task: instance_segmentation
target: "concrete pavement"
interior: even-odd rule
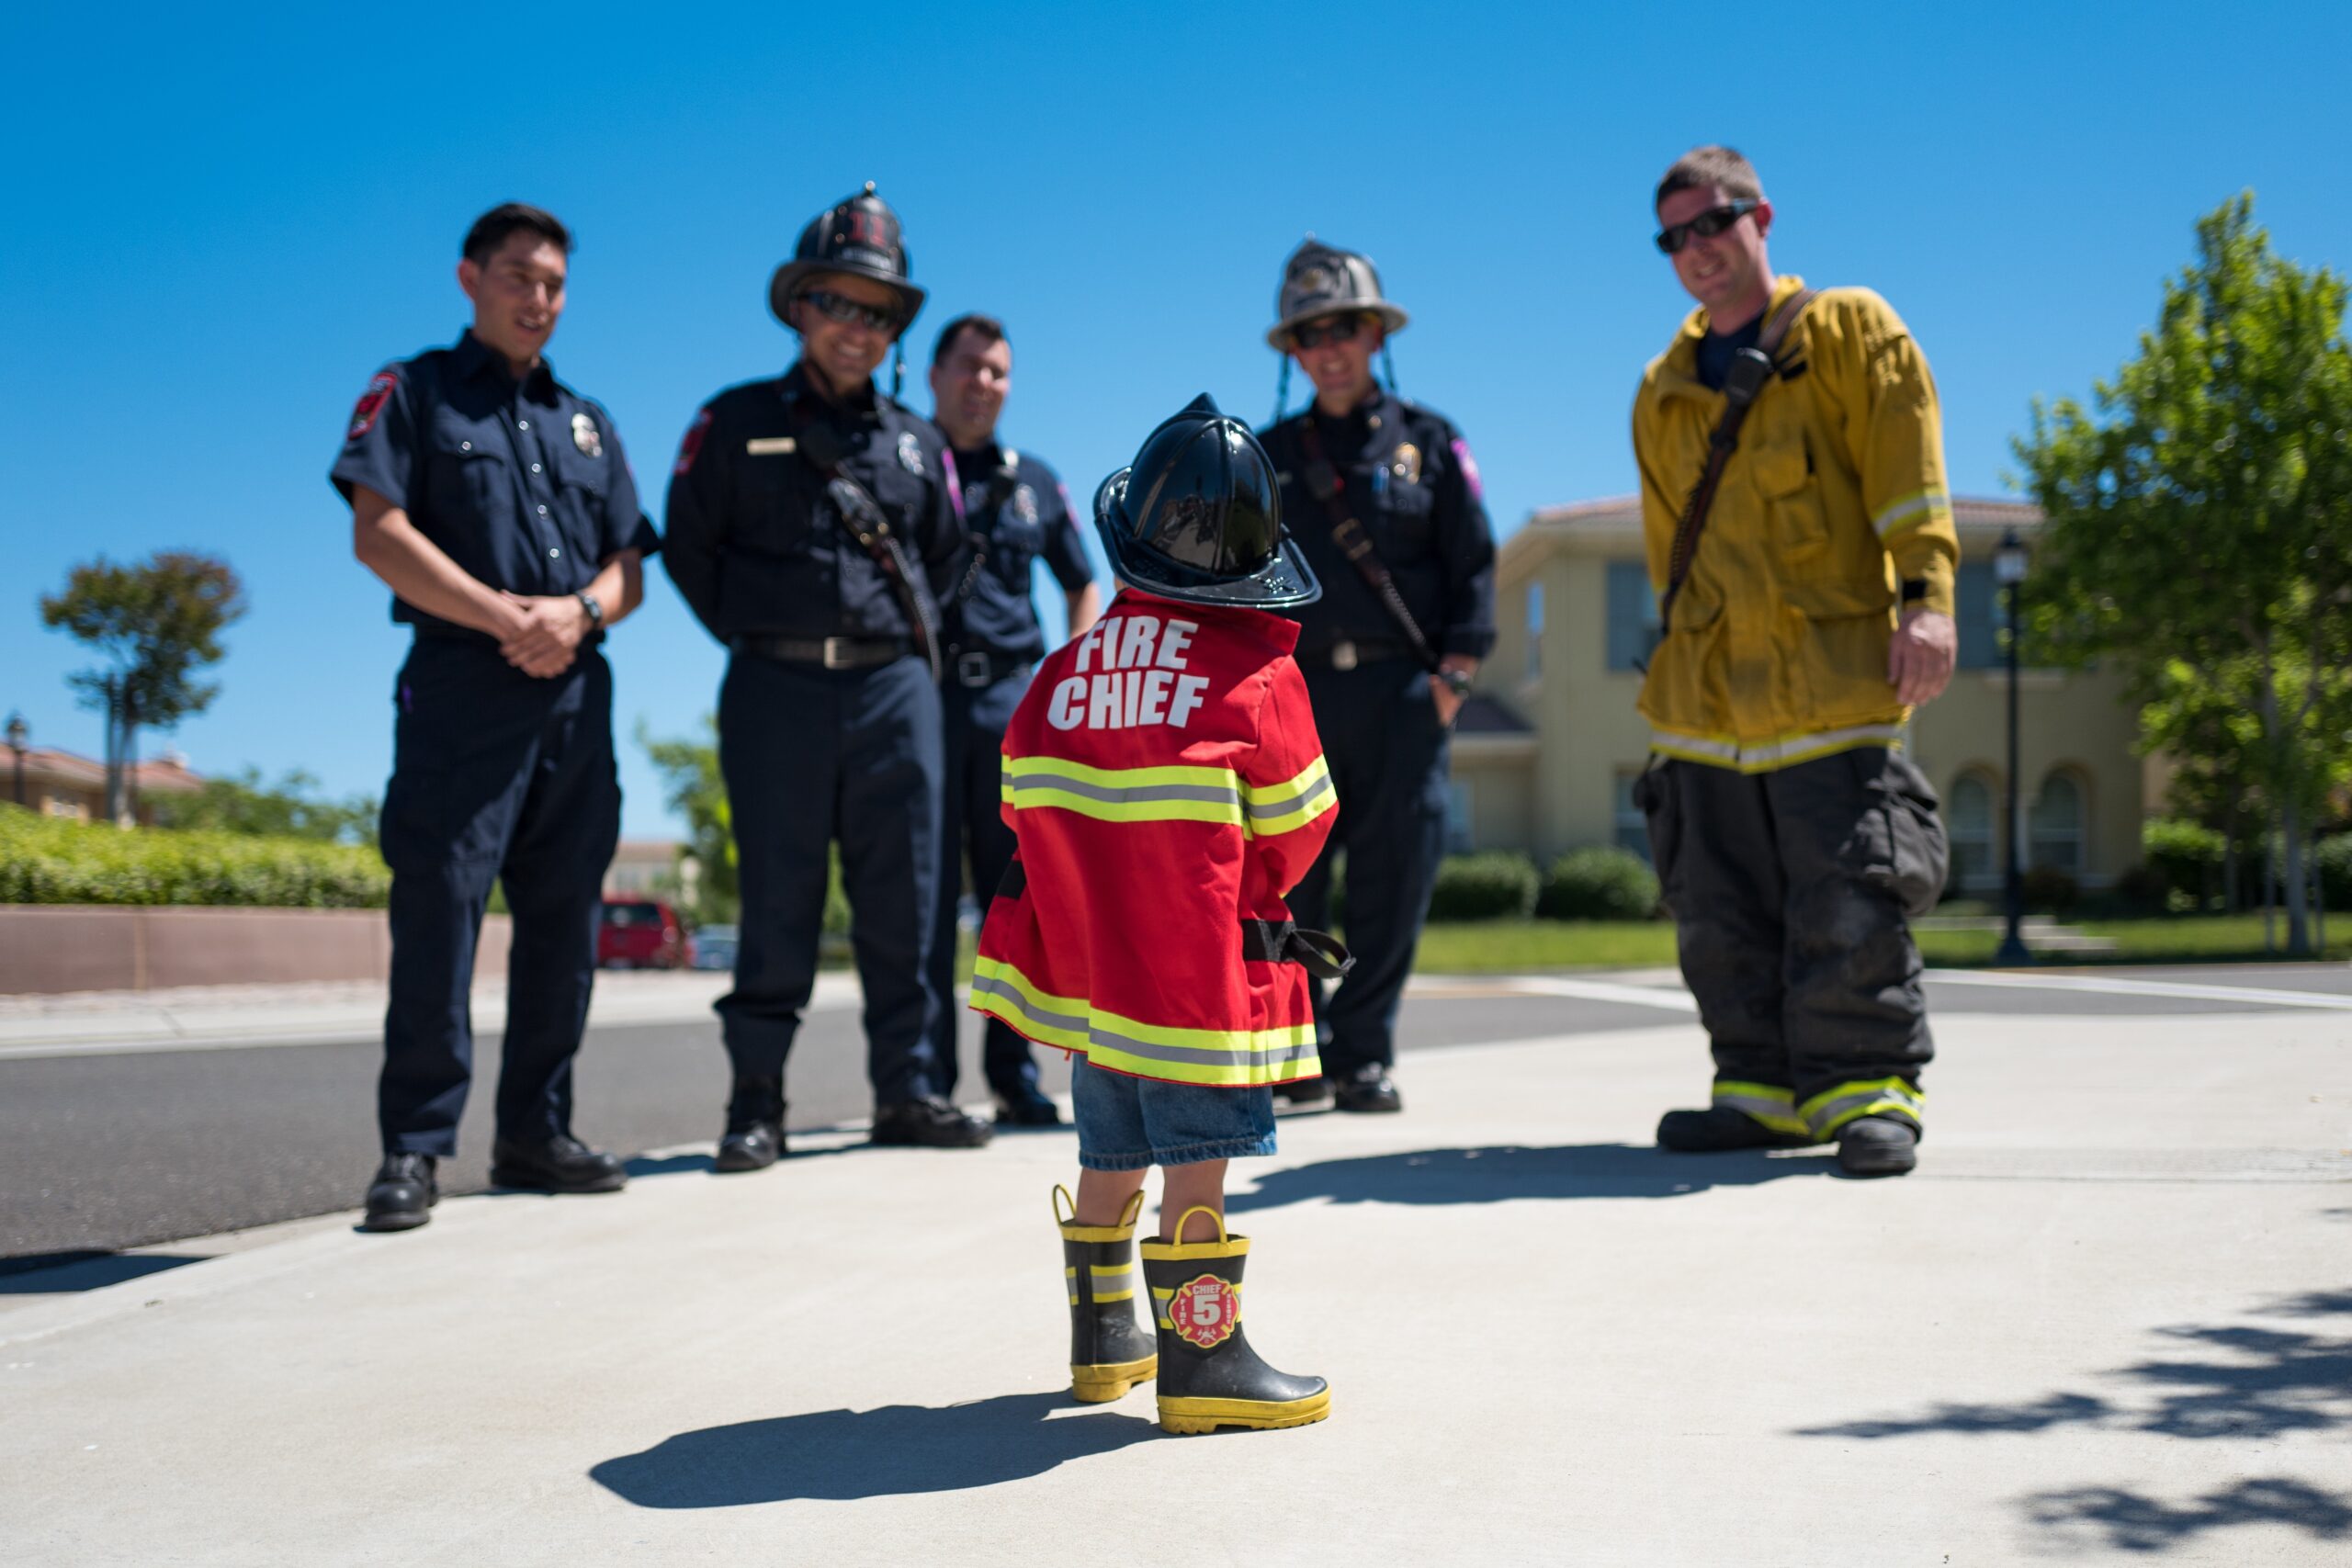
[[[1660,1107],[1690,1101],[1704,1078],[1699,1032],[1665,1008],[1653,1027],[1415,1055],[1403,1118],[1286,1118],[1280,1157],[1237,1166],[1235,1224],[1252,1235],[1250,1332],[1272,1360],[1333,1380],[1333,1419],[1295,1432],[1161,1438],[1147,1389],[1108,1407],[1068,1403],[1059,1267],[1046,1190],[1069,1176],[1069,1135],[1006,1136],[984,1153],[868,1152],[845,1130],[766,1174],[718,1179],[697,1147],[608,1199],[454,1199],[424,1232],[380,1238],[315,1220],[230,1256],[0,1313],[0,1560],[75,1563],[900,1562],[1987,1563],[2028,1560],[2343,1563],[2352,1535],[2352,1017],[2317,1008],[2171,1016],[1958,1016],[1943,1021],[1922,1170],[1900,1182],[1844,1182],[1821,1155],[1673,1158],[1641,1146]]]

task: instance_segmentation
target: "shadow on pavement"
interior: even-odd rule
[[[1833,1155],[1775,1156],[1755,1151],[1698,1156],[1668,1154],[1649,1145],[1604,1144],[1533,1147],[1508,1145],[1425,1150],[1320,1162],[1265,1174],[1252,1191],[1228,1197],[1229,1212],[1267,1209],[1317,1197],[1340,1202],[1423,1204],[1482,1203],[1516,1199],[1669,1198],[1724,1186],[1750,1186],[1786,1178],[1831,1175],[1837,1169]]]
[[[2030,1436],[2064,1427],[2091,1427],[2185,1439],[2270,1439],[2292,1433],[2352,1431],[2352,1289],[2312,1292],[2259,1306],[2250,1315],[2275,1320],[2332,1320],[2324,1329],[2285,1329],[2255,1324],[2184,1325],[2160,1331],[2180,1351],[2113,1371],[2108,1377],[2127,1386],[2114,1394],[2066,1390],[2013,1404],[1942,1404],[1920,1413],[1799,1430],[1800,1436],[1872,1440],[1931,1434]],[[2088,1487],[2033,1495],[2021,1503],[2030,1521],[2070,1536],[2103,1532],[2109,1549],[2152,1552],[2217,1529],[2252,1524],[2288,1525],[2322,1540],[2352,1540],[2352,1494],[2329,1493],[2291,1476],[2249,1477],[2185,1502],[2172,1502],[2121,1487]]]
[[[1113,1412],[1050,1416],[1075,1409],[1067,1392],[1007,1395],[944,1407],[894,1405],[868,1411],[834,1410],[768,1418],[681,1433],[646,1450],[599,1462],[589,1476],[632,1505],[653,1508],[723,1507],[803,1499],[842,1500],[961,1490],[1032,1477],[1069,1461],[1111,1451],[1158,1435],[1155,1422]]]
[[[0,1295],[67,1293],[96,1290],[208,1259],[204,1255],[123,1255],[87,1251],[77,1251],[21,1257],[0,1261]]]

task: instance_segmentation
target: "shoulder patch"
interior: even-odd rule
[[[1476,462],[1465,439],[1458,436],[1450,443],[1452,451],[1459,465],[1465,484],[1474,502],[1483,502],[1483,482]]]
[[[355,442],[366,435],[377,422],[383,408],[400,384],[398,376],[390,370],[383,370],[373,377],[354,406],[347,430],[346,442]]]
[[[683,436],[673,471],[674,477],[684,477],[689,473],[695,461],[713,420],[713,412],[708,406],[699,411],[695,420]]]

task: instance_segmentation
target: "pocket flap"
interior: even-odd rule
[[[1790,581],[1784,587],[1786,601],[1811,619],[1821,620],[1876,615],[1883,615],[1894,603],[1894,590],[1883,575],[1875,580],[1800,578]]]
[[[1758,448],[1754,454],[1753,471],[1756,485],[1759,492],[1768,497],[1781,497],[1794,494],[1804,489],[1811,475],[1804,449],[1800,442],[1783,441]]]

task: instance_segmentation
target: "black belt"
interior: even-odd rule
[[[974,689],[985,688],[1011,676],[1026,671],[1036,661],[1034,656],[1008,656],[988,649],[952,650],[947,667],[949,678],[960,686]]]
[[[833,637],[808,638],[744,634],[733,639],[733,648],[782,662],[813,665],[829,670],[850,670],[879,667],[915,652],[911,639]]]
[[[1416,657],[1414,650],[1403,642],[1393,640],[1353,640],[1340,639],[1320,648],[1300,650],[1295,656],[1299,663],[1345,671],[1374,661]]]

